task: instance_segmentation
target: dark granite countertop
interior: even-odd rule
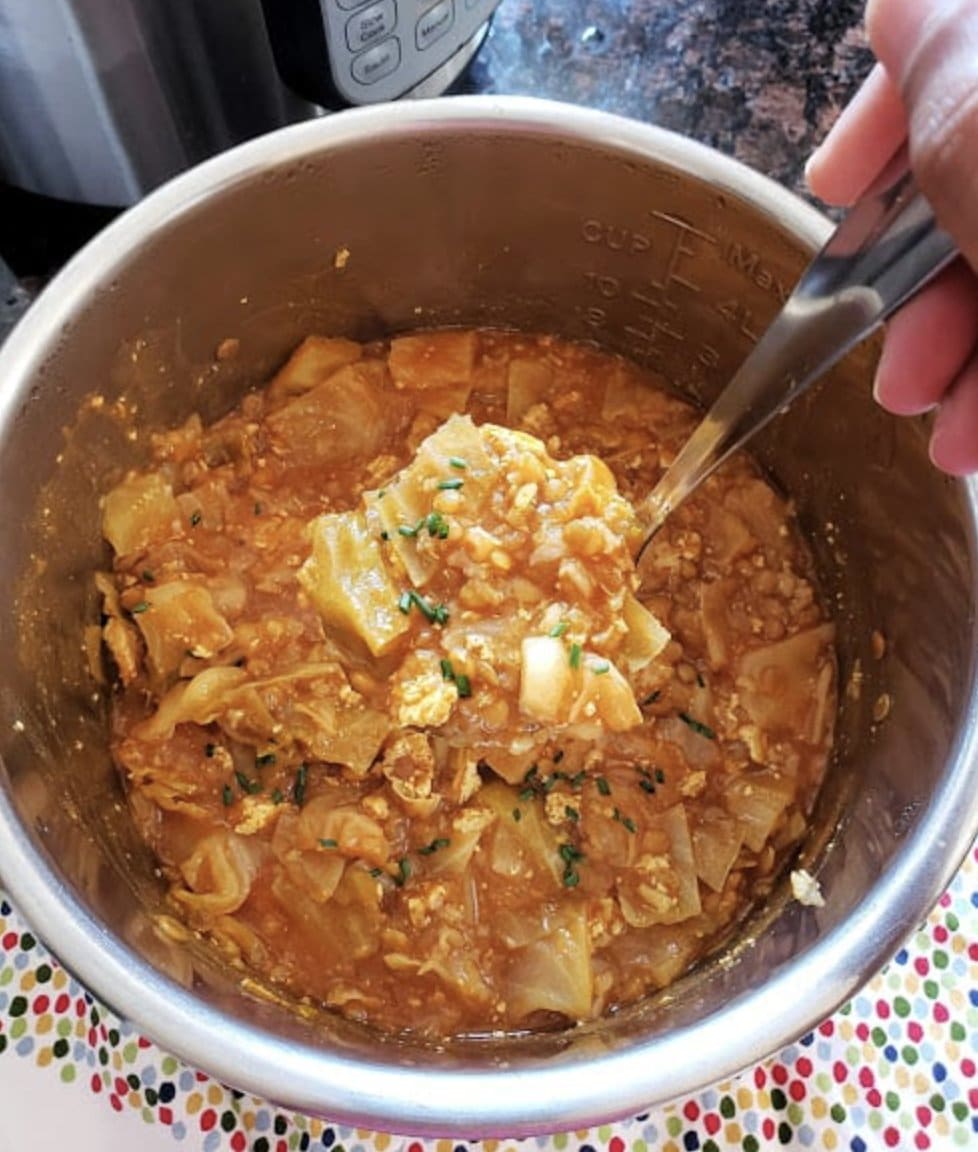
[[[861,28],[863,0],[502,0],[490,33],[465,83],[465,91],[526,94],[550,97],[621,113],[683,133],[734,156],[797,191],[803,191],[802,169],[806,158],[870,68],[871,59]]]

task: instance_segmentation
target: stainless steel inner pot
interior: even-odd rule
[[[289,1106],[396,1132],[512,1136],[577,1127],[641,1110],[728,1075],[788,1043],[828,1015],[887,960],[941,892],[978,831],[975,681],[976,485],[942,477],[928,465],[924,422],[890,419],[870,399],[871,348],[852,356],[823,387],[769,427],[756,450],[773,477],[795,498],[838,620],[842,692],[835,762],[801,861],[818,874],[826,907],[801,907],[782,889],[727,951],[673,988],[611,1019],[556,1036],[429,1048],[389,1040],[245,984],[197,939],[181,942],[160,917],[160,880],[131,830],[106,751],[105,692],[86,672],[82,629],[98,620],[90,572],[105,560],[98,533],[97,495],[147,449],[147,428],[179,421],[195,409],[212,418],[265,378],[310,331],[365,337],[432,324],[507,325],[596,341],[640,360],[696,399],[711,399],[773,313],[829,225],[819,214],[773,183],[704,148],[653,128],[585,110],[535,101],[474,97],[356,111],[279,132],[213,160],[159,190],[98,237],[51,284],[0,353],[0,637],[6,657],[0,676],[0,875],[19,908],[73,974],[167,1049],[227,1082]],[[214,350],[229,336],[241,340],[237,358],[218,361]],[[124,404],[126,432],[105,413]],[[874,657],[872,631],[886,638],[883,658]],[[84,396],[105,397],[78,414]]]

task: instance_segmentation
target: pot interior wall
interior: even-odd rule
[[[149,427],[179,422],[195,409],[212,419],[272,371],[301,337],[313,331],[366,338],[409,328],[447,324],[511,326],[591,340],[640,360],[701,403],[713,397],[769,320],[807,260],[806,245],[729,188],[706,183],[667,164],[578,143],[553,143],[541,131],[506,130],[489,122],[479,131],[350,143],[339,153],[308,153],[273,171],[246,172],[207,203],[189,203],[119,263],[53,345],[36,350],[38,368],[0,444],[2,641],[11,658],[0,688],[0,747],[16,803],[69,889],[156,966],[238,1015],[255,1017],[285,1035],[370,1048],[370,1039],[341,1024],[317,1033],[274,1003],[253,1007],[203,950],[173,943],[150,919],[160,892],[150,861],[132,836],[104,747],[105,688],[92,685],[83,650],[83,627],[98,621],[89,572],[105,560],[98,534],[98,494],[145,452]],[[975,576],[971,525],[962,488],[929,468],[923,425],[886,418],[869,398],[873,349],[854,354],[826,384],[769,427],[756,450],[771,474],[796,500],[837,616],[842,689],[838,751],[806,857],[821,859],[826,908],[818,912],[783,902],[736,952],[737,962],[715,965],[671,994],[668,1014],[659,999],[576,1041],[609,1044],[700,1017],[761,982],[800,949],[838,925],[892,861],[939,787],[971,689],[974,650],[971,602]],[[238,357],[218,363],[214,350],[227,336],[241,340]],[[127,405],[125,431],[107,414],[116,402]],[[871,651],[874,629],[887,641],[882,660]],[[89,392],[104,395],[105,405],[78,409]],[[884,692],[892,707],[880,723]]]

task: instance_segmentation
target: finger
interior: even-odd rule
[[[930,448],[931,459],[938,468],[953,475],[964,475],[978,471],[978,360],[972,358],[964,368],[938,410],[933,427]]]
[[[958,261],[894,315],[888,323],[884,345],[877,369],[874,387],[875,398],[886,409],[896,414],[911,415],[926,411],[938,404],[978,346],[978,279],[963,261]]]
[[[978,200],[978,5],[972,0],[868,0],[866,20],[870,41],[881,63],[900,89],[907,110],[912,164],[920,184],[943,226],[951,233],[973,266],[978,268],[978,219],[974,208]]]
[[[826,203],[849,206],[865,191],[904,141],[907,129],[906,112],[898,89],[881,66],[877,64],[851,101],[843,110],[823,142],[810,158],[804,171],[810,190]]]

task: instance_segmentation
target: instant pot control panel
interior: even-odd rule
[[[482,40],[490,17],[501,0],[262,0],[276,62],[286,82],[305,97],[328,108],[393,100],[422,88],[417,94],[438,95],[453,82]]]

